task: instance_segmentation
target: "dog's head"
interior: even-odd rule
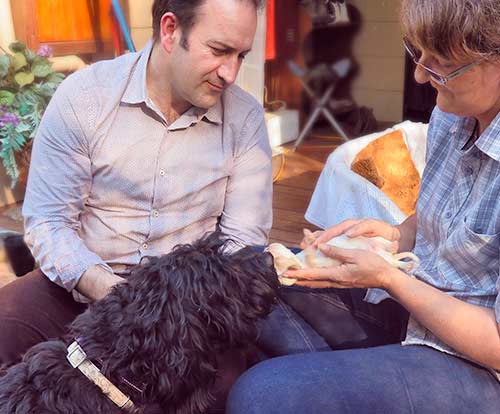
[[[215,233],[190,245],[179,245],[169,254],[158,257],[151,257],[133,270],[126,283],[116,286],[107,297],[91,306],[86,317],[79,317],[73,325],[73,335],[80,337],[91,354],[95,341],[111,345],[106,355],[98,355],[104,362],[104,370],[130,376],[130,371],[135,379],[152,385],[149,391],[157,396],[168,394],[188,394],[201,383],[211,381],[216,368],[216,357],[223,349],[245,345],[255,339],[257,320],[269,315],[280,285],[270,255],[249,247],[230,253],[228,243],[222,240],[219,234]],[[100,346],[96,353],[104,352]]]
[[[268,315],[275,300],[279,284],[270,255],[249,247],[232,252],[228,251],[232,243],[223,240],[217,232],[192,244],[177,245],[170,254],[159,257],[151,257],[133,271],[129,280],[130,287],[136,294],[144,299],[138,310],[145,316],[151,314],[151,308],[156,307],[155,313],[170,325],[169,330],[178,331],[178,338],[183,338],[186,333],[191,339],[184,345],[197,346],[198,340],[207,341],[214,350],[223,347],[243,345],[254,338],[256,320]]]

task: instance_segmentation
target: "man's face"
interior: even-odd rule
[[[244,57],[251,49],[257,25],[257,14],[252,2],[244,0],[207,0],[198,10],[195,23],[188,35],[185,48],[181,43],[181,36],[177,36],[177,41],[172,51],[171,86],[175,99],[187,102],[195,106],[207,109],[215,105],[224,89],[234,83]]]

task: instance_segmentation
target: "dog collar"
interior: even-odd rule
[[[122,409],[132,409],[134,405],[129,396],[126,395],[122,392],[107,378],[99,370],[87,357],[86,353],[76,340],[67,347],[67,359],[73,368],[77,368],[91,381],[98,386],[107,397],[117,406]]]

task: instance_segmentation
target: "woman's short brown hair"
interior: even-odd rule
[[[486,58],[500,58],[500,0],[402,0],[401,21],[404,33],[416,46],[440,57],[451,60],[464,61]]]

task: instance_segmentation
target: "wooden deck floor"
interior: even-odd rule
[[[339,138],[328,136],[315,135],[304,142],[296,152],[291,152],[292,144],[284,146],[285,151],[284,156],[285,162],[283,170],[274,184],[273,211],[273,226],[270,237],[270,242],[279,242],[288,246],[298,246],[302,237],[302,229],[307,228],[312,230],[317,228],[305,220],[304,215],[316,183],[326,160],[330,153],[342,142]],[[275,171],[279,169],[279,165],[282,160],[279,155],[273,158],[273,166]]]

